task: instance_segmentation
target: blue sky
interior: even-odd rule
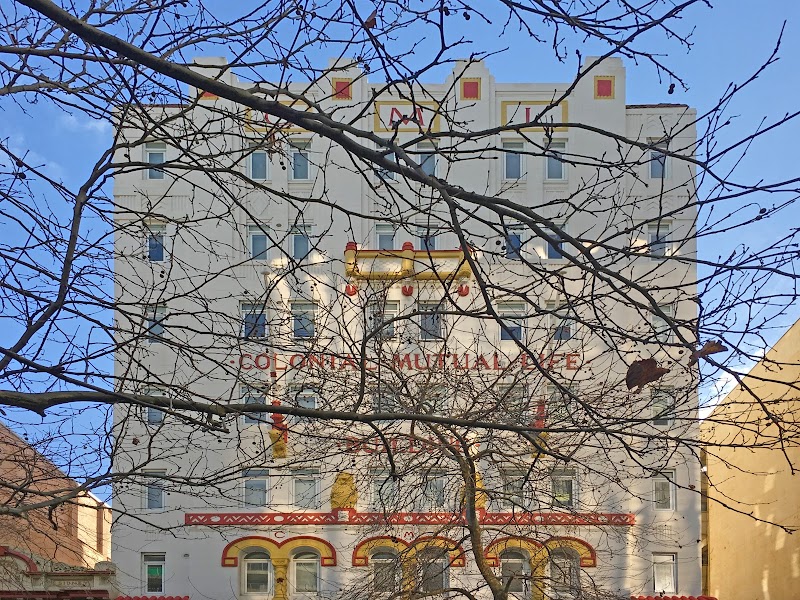
[[[669,79],[660,80],[652,66],[626,61],[628,103],[679,102],[695,107],[700,114],[714,105],[730,84],[741,84],[770,56],[785,20],[786,26],[777,62],[740,94],[727,109],[732,121],[721,136],[722,141],[741,138],[757,129],[765,118],[767,123],[800,108],[800,3],[789,0],[763,0],[756,4],[743,0],[721,0],[713,8],[695,7],[677,27],[683,34],[693,30],[691,51],[659,38],[651,46],[664,55],[662,59],[684,78],[688,91],[677,86],[674,94],[668,95]],[[12,150],[26,150],[30,161],[42,165],[46,173],[74,188],[83,181],[110,140],[110,124],[89,119],[80,114],[69,115],[45,103],[20,107],[3,101],[0,119],[0,137],[9,139]],[[508,47],[513,49],[487,59],[489,67],[499,81],[568,81],[576,71],[577,58],[571,53],[564,64],[556,62],[546,45],[535,44],[519,33],[508,32],[503,38],[488,38],[497,50]],[[795,146],[800,136],[800,122],[790,122],[754,144],[738,166],[733,179],[744,183],[789,178],[798,175]],[[738,244],[758,246],[771,242],[775,236],[800,222],[800,206],[793,205],[735,235],[700,243],[701,256],[713,258]],[[772,343],[800,314],[794,307],[766,337]],[[465,33],[480,39],[480,27],[473,21],[463,23]],[[765,196],[754,200],[767,208],[776,202],[776,198]],[[598,48],[581,47],[584,56],[597,53]],[[0,344],[7,345],[9,335],[7,330],[0,335]]]

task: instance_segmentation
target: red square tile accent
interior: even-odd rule
[[[480,80],[468,80],[462,82],[462,99],[475,100],[480,100]]]
[[[608,77],[602,78],[599,77],[595,79],[595,98],[612,99],[614,98],[614,82],[612,78]]]
[[[340,100],[348,100],[352,99],[352,80],[348,79],[334,79],[333,82],[335,99]]]

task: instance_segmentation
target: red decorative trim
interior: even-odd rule
[[[458,288],[458,295],[462,297],[468,296],[469,292],[469,286],[466,284],[460,284]]]
[[[413,294],[414,290],[413,286],[407,285],[402,285],[401,290],[403,295],[409,297]]]
[[[83,599],[90,600],[106,600],[110,598],[108,590],[95,590],[79,589],[77,590],[62,590],[52,591],[40,590],[42,591],[4,590],[0,591],[0,598],[5,599],[54,599],[77,600]]]
[[[35,573],[39,572],[38,565],[28,556],[12,549],[7,546],[0,546],[0,557],[5,556],[9,556],[22,561],[27,567],[27,571],[31,573]]]
[[[190,600],[190,596],[157,596],[120,596],[115,599],[117,600]]]
[[[445,513],[407,512],[403,513],[359,512],[353,509],[338,509],[331,512],[317,512],[225,513],[184,513],[184,525],[226,526],[235,525],[241,526],[316,525],[454,525],[465,524],[464,514],[458,513]],[[479,518],[482,525],[500,525],[631,526],[635,524],[635,515],[622,513],[570,513],[550,512],[528,513],[494,513],[482,512]]]
[[[695,597],[696,596],[679,596],[675,595],[669,596],[647,596],[642,595],[638,596],[631,596],[629,600],[718,600],[714,597],[703,595]]]
[[[345,292],[348,296],[352,296],[351,297],[356,295],[358,291],[358,287],[356,285],[352,284],[347,284],[345,287]]]
[[[295,536],[281,541],[277,541],[271,538],[263,536],[247,536],[231,541],[224,549],[222,553],[222,561],[221,565],[224,567],[234,567],[238,566],[238,559],[227,561],[225,557],[232,546],[248,540],[261,540],[266,541],[279,547],[298,540],[312,540],[319,543],[328,548],[330,552],[330,556],[320,556],[320,562],[321,566],[336,566],[336,552],[333,546],[326,540],[313,536]]]

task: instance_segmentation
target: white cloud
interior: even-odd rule
[[[111,124],[102,120],[96,119],[83,115],[79,118],[72,114],[64,113],[59,118],[59,122],[62,127],[68,131],[73,132],[79,132],[99,134],[104,135],[111,131]]]

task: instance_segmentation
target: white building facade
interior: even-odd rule
[[[694,173],[690,160],[696,140],[694,111],[682,105],[625,105],[625,67],[615,58],[597,64],[574,84],[498,83],[482,63],[457,63],[445,82],[420,88],[371,84],[359,68],[337,63],[314,84],[291,83],[277,98],[286,105],[349,124],[346,137],[403,165],[418,163],[423,174],[456,186],[437,190],[368,163],[322,135],[195,89],[183,105],[151,105],[121,116],[120,174],[115,181],[115,291],[120,344],[115,368],[120,391],[213,405],[231,414],[213,418],[160,405],[116,410],[113,558],[124,595],[252,600],[433,596],[490,598],[504,591],[516,598],[583,598],[700,593],[699,467],[691,456],[696,404],[695,379],[686,362],[695,312]],[[634,394],[624,382],[631,363],[651,358],[669,371]],[[216,59],[197,60],[196,70],[241,89],[252,88]],[[298,409],[294,413],[230,410],[235,403]],[[386,150],[379,139],[397,142],[407,156]]]

